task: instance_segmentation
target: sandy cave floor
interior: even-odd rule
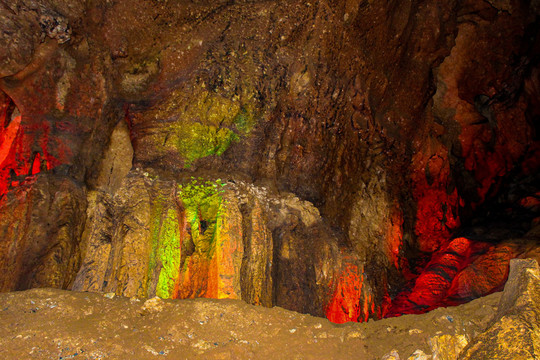
[[[142,300],[119,297],[110,298],[104,294],[73,292],[54,289],[35,289],[26,291],[0,294],[0,359],[152,359],[158,357],[181,359],[379,359],[395,350],[405,360],[417,350],[433,354],[433,337],[460,334],[471,337],[482,330],[495,312],[500,296],[500,292],[455,308],[441,308],[423,315],[411,315],[365,323],[332,324],[328,320],[277,308],[256,307],[237,300],[196,299],[192,300],[162,300],[158,298]]]

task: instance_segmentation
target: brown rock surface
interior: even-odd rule
[[[321,316],[332,289],[335,268],[341,260],[337,242],[313,205],[290,194],[273,194],[263,187],[257,187],[240,181],[225,183],[194,179],[183,185],[170,181],[160,180],[140,171],[131,171],[115,194],[100,190],[89,193],[90,203],[83,241],[83,262],[73,286],[74,290],[113,292],[123,296],[178,298],[192,298],[197,297],[242,299],[251,304],[270,306],[277,305]],[[319,233],[314,239],[308,236]]]
[[[207,359],[292,358],[317,359],[323,358],[344,359],[388,359],[392,356],[407,359],[429,358],[442,360],[467,359],[533,359],[537,357],[539,275],[537,262],[528,260],[513,261],[510,279],[503,293],[497,293],[458,307],[438,309],[424,315],[412,315],[361,324],[352,323],[337,325],[326,320],[277,308],[254,307],[238,300],[214,300],[208,299],[180,300],[144,299],[117,297],[95,293],[68,292],[54,289],[37,289],[20,292],[0,294],[0,319],[4,325],[0,330],[0,355],[6,358],[87,358],[148,359],[161,356],[174,359],[203,358]],[[516,332],[513,327],[522,329]]]
[[[79,240],[84,227],[86,202],[86,194],[72,180],[47,174],[40,174],[27,184],[21,186],[7,196],[0,198],[0,227],[2,231],[2,240],[0,244],[0,270],[3,274],[0,278],[0,291],[6,291],[36,287],[51,287],[66,288],[70,287],[80,266],[81,253]]]

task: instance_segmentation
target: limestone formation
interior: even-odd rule
[[[335,322],[362,321],[429,311],[441,306],[456,305],[503,289],[512,258],[538,257],[540,147],[538,121],[540,115],[539,24],[540,10],[537,1],[446,1],[390,0],[282,1],[32,0],[0,1],[0,263],[0,291],[9,291],[48,286],[136,297],[186,298],[205,297],[241,299],[251,304],[280,307],[327,318]],[[464,342],[442,337],[433,340],[434,349],[452,345],[457,354]]]
[[[306,235],[315,232],[310,228],[318,228],[320,233],[329,232],[315,207],[291,195],[280,196],[242,182],[223,182],[219,179],[212,181],[194,178],[183,184],[158,179],[139,171],[132,171],[113,195],[104,190],[97,190],[89,195],[91,199],[82,241],[84,258],[72,290],[113,292],[119,295],[132,297],[193,298],[197,297],[242,299],[249,303],[268,306],[278,305],[301,311],[321,315],[332,289],[335,265],[328,265],[339,261],[340,254],[336,238],[322,235],[316,239],[308,239]],[[287,275],[300,272],[302,283],[297,283]],[[313,288],[306,292],[306,286]]]
[[[484,358],[497,359],[537,359],[540,355],[540,270],[538,262],[529,258],[528,260],[515,260],[511,262],[509,278],[499,304],[497,313],[486,331],[480,335],[464,350],[460,356],[463,360]]]
[[[81,251],[80,240],[84,226],[86,202],[86,194],[79,186],[68,179],[55,177],[49,174],[40,174],[0,200],[0,226],[2,230],[2,241],[0,245],[0,270],[2,274],[0,282],[0,291],[20,290],[35,287],[47,287],[70,288],[81,263]]]

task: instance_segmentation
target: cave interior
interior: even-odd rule
[[[108,293],[137,298],[231,298],[266,307],[277,306],[343,323],[422,313],[444,306],[458,305],[503,289],[512,258],[540,258],[540,2],[516,0],[382,1],[349,0],[279,1],[70,0],[0,1],[0,292],[46,287]]]

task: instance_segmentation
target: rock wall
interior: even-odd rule
[[[132,1],[0,1],[4,45],[0,50],[0,228],[3,234],[0,262],[4,268],[2,291],[42,286],[113,292],[130,296],[195,297],[232,297],[267,306],[275,305],[344,322],[424,311],[443,304],[453,304],[500,289],[506,279],[510,257],[534,255],[538,233],[529,231],[538,221],[538,119],[539,75],[538,4],[515,1],[422,2],[418,1],[249,2],[211,1],[184,2]],[[475,229],[477,216],[489,217],[494,207],[514,222],[497,235]],[[483,285],[471,288],[473,274]]]
[[[9,291],[26,289],[34,287],[47,287],[70,288],[81,263],[81,235],[84,228],[86,215],[85,211],[87,203],[85,191],[68,179],[55,177],[44,173],[31,180],[27,180],[28,184],[19,187],[0,200],[0,227],[2,231],[2,241],[0,245],[0,269],[2,273],[0,284],[0,291]]]

